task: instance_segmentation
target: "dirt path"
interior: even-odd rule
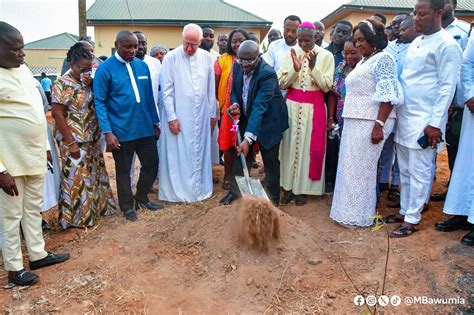
[[[87,230],[72,229],[62,232],[55,230],[46,235],[48,249],[71,252],[70,262],[38,271],[41,281],[35,286],[24,289],[0,289],[0,309],[5,313],[109,313],[113,312],[142,313],[190,313],[194,314],[287,312],[314,313],[361,313],[367,309],[353,305],[353,300],[357,293],[341,269],[341,263],[360,291],[366,294],[380,293],[383,280],[387,242],[386,232],[369,229],[346,229],[335,224],[329,218],[328,196],[312,198],[305,207],[283,206],[281,241],[271,246],[269,254],[261,254],[247,248],[239,239],[236,232],[236,206],[218,206],[218,200],[225,194],[217,183],[214,196],[205,202],[189,205],[170,205],[161,213],[139,212],[139,222],[127,222],[119,215],[105,218],[94,228]],[[433,224],[442,219],[441,203],[433,203],[424,216],[418,234],[407,239],[390,239],[390,254],[385,290],[387,296],[425,296],[433,298],[465,298],[465,305],[413,305],[387,306],[378,310],[390,313],[419,313],[474,312],[474,249],[460,244],[459,240],[465,232],[440,233],[434,230]],[[446,181],[447,168],[445,156],[441,156],[434,191],[442,191]],[[386,194],[382,194],[381,214],[393,213],[395,209],[384,209]],[[1,272],[0,283],[6,284],[6,272]],[[107,162],[111,171],[112,158],[108,155]]]

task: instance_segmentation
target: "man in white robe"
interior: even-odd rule
[[[187,24],[183,30],[183,45],[175,49],[166,55],[163,61],[161,83],[163,91],[164,105],[161,140],[159,174],[160,182],[159,199],[173,202],[194,202],[203,200],[211,197],[213,185],[212,178],[211,151],[211,130],[215,127],[216,117],[215,81],[211,55],[199,47],[202,37],[202,29],[194,24]]]
[[[401,185],[400,213],[386,218],[388,223],[403,222],[399,227],[392,232],[391,237],[405,237],[413,234],[416,230],[415,226],[421,221],[421,212],[430,191],[434,159],[436,152],[436,147],[440,152],[443,148],[441,141],[444,136],[447,118],[447,112],[453,98],[460,69],[462,55],[460,47],[454,40],[441,26],[441,18],[445,2],[441,0],[417,0],[414,11],[416,30],[423,34],[414,40],[408,49],[405,63],[401,77],[401,83],[405,93],[405,104],[396,107],[398,122],[395,139],[399,162]],[[426,139],[427,147],[423,149],[419,143],[419,139]]]
[[[465,103],[459,148],[451,179],[451,180],[443,212],[454,216],[447,220],[436,224],[436,230],[448,232],[463,229],[468,229],[471,231],[461,239],[462,243],[469,246],[474,246],[474,156],[473,152],[474,144],[474,35],[471,33],[464,55],[461,71],[462,90],[464,95]]]

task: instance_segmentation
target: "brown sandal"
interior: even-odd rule
[[[398,214],[391,214],[393,215],[388,215],[381,220],[387,224],[398,223],[403,223],[404,221],[404,219],[399,217]]]
[[[391,232],[390,237],[395,238],[402,238],[407,237],[419,230],[416,227],[412,226],[406,226],[400,225],[398,228]]]

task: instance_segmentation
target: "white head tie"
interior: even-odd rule
[[[367,20],[363,20],[362,23],[366,24],[374,35],[376,34],[375,31],[374,27],[373,27],[372,23],[371,23]]]

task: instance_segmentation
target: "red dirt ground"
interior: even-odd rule
[[[367,313],[367,308],[355,306],[353,299],[357,293],[341,267],[341,263],[357,288],[365,295],[381,293],[387,247],[386,230],[348,229],[339,226],[329,219],[328,196],[312,197],[304,208],[293,205],[281,206],[281,240],[271,244],[269,253],[265,254],[250,250],[239,238],[236,232],[238,206],[218,206],[218,200],[225,194],[218,183],[212,198],[204,202],[190,205],[167,205],[166,209],[158,213],[139,212],[139,222],[127,222],[119,214],[102,219],[96,227],[87,230],[71,229],[63,232],[55,229],[45,235],[48,250],[71,253],[71,259],[66,263],[39,270],[40,282],[29,288],[0,289],[0,308],[4,314],[30,313],[147,313],[207,314],[228,313]],[[444,218],[441,203],[432,203],[423,217],[419,232],[407,239],[390,239],[390,253],[385,290],[387,296],[425,296],[435,298],[464,298],[465,305],[407,305],[378,307],[380,313],[418,314],[474,312],[474,249],[460,244],[460,239],[466,232],[441,233],[434,230],[433,225]],[[445,154],[439,157],[438,176],[433,191],[443,191],[448,172]],[[382,193],[382,215],[393,213],[396,209],[385,209],[386,193]],[[114,179],[113,160],[109,154],[106,158],[111,178]],[[0,275],[0,283],[6,284],[7,274],[3,271]],[[58,213],[54,208],[48,215],[53,219]],[[215,167],[215,171],[222,177],[222,167]]]

